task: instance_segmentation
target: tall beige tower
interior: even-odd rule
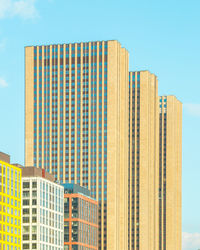
[[[129,140],[129,220],[129,250],[158,250],[158,212],[159,168],[159,121],[158,98],[158,84],[157,77],[148,71],[141,71],[137,72],[130,72],[129,77]]]
[[[26,82],[25,95],[25,165],[41,167],[53,174],[57,180],[79,184],[90,189],[93,197],[97,199],[99,206],[99,249],[118,250],[126,250],[128,246],[128,140],[128,97],[129,93],[128,78],[128,52],[116,41],[105,41],[100,42],[93,42],[29,47],[25,48],[25,78]]]
[[[160,112],[159,126],[160,128],[160,146],[159,151],[160,155],[159,164],[159,250],[181,250],[182,248],[181,240],[182,234],[182,211],[181,207],[182,199],[182,103],[174,96],[164,96],[160,98],[159,104]]]

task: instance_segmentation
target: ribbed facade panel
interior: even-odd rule
[[[58,181],[77,183],[90,189],[93,197],[98,200],[99,208],[99,249],[127,249],[128,234],[127,229],[127,203],[128,189],[127,185],[128,179],[128,52],[116,41],[94,42],[44,46],[26,47],[26,91],[26,106],[25,111],[26,115],[25,134],[25,165],[41,167],[52,173]]]
[[[129,72],[129,200],[128,204],[129,210],[129,226],[129,249],[139,250],[148,249],[154,250],[158,249],[158,167],[158,87],[157,77],[148,71]]]
[[[182,249],[181,239],[182,237],[182,222],[181,224],[182,216],[182,145],[182,103],[174,96],[161,96],[159,102],[159,111],[160,115],[159,122],[159,128],[160,132],[159,137],[160,142],[159,145],[159,250],[178,250]]]

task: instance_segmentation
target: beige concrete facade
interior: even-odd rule
[[[25,151],[25,165],[28,166],[33,166],[34,164],[34,159],[33,155],[34,151],[34,51],[33,47],[28,47],[30,48],[26,48],[25,53],[26,53],[25,60],[25,146],[26,144]]]
[[[133,249],[142,250],[146,249],[150,250],[154,250],[158,249],[158,175],[159,163],[158,158],[159,138],[158,133],[159,129],[158,108],[158,84],[157,77],[148,71],[141,71],[137,72],[129,72],[129,95],[130,111],[129,122],[130,126],[129,133],[129,208],[129,249]]]
[[[25,51],[26,55],[26,73],[25,77],[26,81],[25,136],[25,165],[44,168],[54,175],[56,179],[65,182],[73,182],[90,189],[93,197],[97,199],[99,206],[99,249],[109,249],[124,250],[128,249],[128,129],[128,52],[116,41],[95,42],[55,45],[44,46],[26,47]]]
[[[105,250],[133,250],[177,250],[181,249],[181,183],[182,111],[181,103],[174,97],[162,97],[163,102],[159,102],[157,77],[148,71],[129,72],[129,62],[128,53],[118,41],[98,41],[94,42],[26,47],[25,52],[25,78],[26,82],[25,95],[25,166],[34,166],[43,168],[54,175],[56,179],[64,183],[69,182],[76,183],[89,189],[92,195],[98,202],[98,224],[99,230],[98,249]]]
[[[108,43],[108,60],[110,69],[108,72],[108,106],[107,125],[108,129],[107,150],[108,165],[107,174],[107,184],[108,188],[107,201],[107,213],[108,219],[107,223],[108,241],[107,249],[127,249],[128,245],[128,233],[127,229],[128,221],[128,209],[127,205],[128,201],[128,185],[127,187],[128,179],[128,54],[126,50],[121,48],[120,44],[117,41]]]
[[[164,96],[160,98],[159,106],[160,104],[160,153],[159,176],[159,240],[159,250],[182,250],[181,236],[182,238],[182,197],[182,103],[174,96]]]

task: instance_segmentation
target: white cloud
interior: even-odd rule
[[[0,78],[0,88],[3,88],[8,87],[8,83],[2,78]]]
[[[19,0],[21,1],[14,2],[14,11],[15,15],[18,15],[26,19],[33,18],[37,17],[38,15],[38,13],[35,7],[35,0]]]
[[[196,116],[200,116],[200,104],[196,104],[188,103],[189,104],[184,104],[184,106],[187,112],[191,115]]]
[[[18,16],[25,19],[31,19],[37,17],[38,17],[38,12],[35,6],[35,4],[36,0],[0,0],[0,19],[9,17]]]
[[[0,0],[0,18],[4,18],[8,13],[10,8],[11,8],[11,0]]]
[[[200,233],[191,233],[183,232],[182,235],[182,246],[183,244],[182,250],[196,250],[200,249]]]

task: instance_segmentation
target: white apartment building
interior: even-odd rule
[[[63,250],[64,246],[63,236],[64,230],[64,220],[63,216],[64,202],[63,204],[64,192],[63,187],[58,184],[54,182],[54,177],[50,174],[41,169],[33,167],[22,168],[22,249],[52,250]]]

